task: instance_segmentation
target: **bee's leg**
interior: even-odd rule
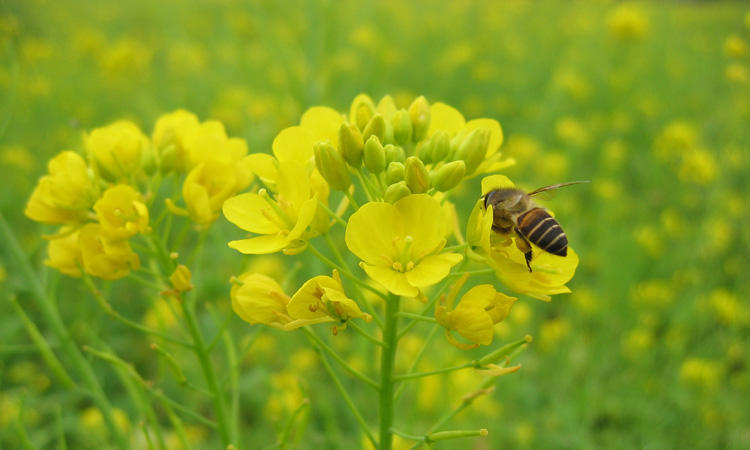
[[[524,253],[526,263],[528,268],[531,273],[532,271],[530,264],[532,258],[532,249],[530,244],[517,227],[515,229],[516,235],[520,238],[516,240],[516,245],[519,250]]]

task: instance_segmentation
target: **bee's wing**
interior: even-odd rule
[[[589,183],[588,179],[583,181],[579,181],[569,182],[551,185],[539,188],[527,194],[530,196],[534,196],[546,191],[554,190],[563,187],[576,184]]]

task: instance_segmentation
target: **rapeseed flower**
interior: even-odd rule
[[[26,216],[35,221],[50,224],[73,224],[81,222],[85,218],[97,195],[95,186],[90,176],[86,163],[83,158],[73,151],[63,151],[48,162],[49,174],[44,176],[40,179],[27,204],[25,211]]]
[[[265,190],[255,193],[246,193],[228,199],[223,205],[223,213],[228,220],[246,231],[260,235],[246,239],[230,241],[229,246],[242,253],[249,254],[263,254],[274,253],[282,250],[286,253],[294,253],[304,250],[307,239],[316,233],[312,230],[308,231],[315,217],[320,196],[308,170],[303,164],[297,161],[288,161],[278,162],[270,156],[269,164],[263,167],[253,166],[255,173],[273,187],[274,193],[273,197]]]
[[[186,110],[179,109],[179,110],[160,116],[156,123],[152,135],[152,142],[159,159],[159,164],[162,170],[166,172],[173,170],[183,172],[189,169],[189,165],[188,149],[186,145],[186,140],[190,131],[191,130],[198,127],[200,123],[196,115]]]
[[[43,262],[49,267],[54,268],[66,275],[73,277],[81,277],[80,268],[82,264],[82,257],[81,248],[79,242],[79,230],[68,230],[57,234],[61,236],[50,240],[48,244],[47,259]]]
[[[95,204],[93,208],[104,231],[113,239],[126,239],[138,233],[142,233],[148,231],[149,213],[144,201],[142,195],[129,185],[116,185],[106,190]]]
[[[79,234],[79,243],[81,250],[84,270],[90,275],[107,280],[119,279],[127,275],[130,270],[140,267],[138,255],[133,252],[127,240],[112,240],[104,228],[100,224],[90,223],[81,228]]]
[[[246,157],[234,163],[227,163],[216,160],[209,160],[201,162],[189,172],[183,184],[182,195],[186,205],[188,216],[199,225],[204,227],[208,226],[218,218],[223,205],[226,200],[249,185],[253,177]]]
[[[293,320],[287,313],[287,305],[290,299],[276,281],[265,275],[247,272],[238,277],[231,290],[230,296],[233,309],[237,315],[250,324],[262,323],[277,328],[282,328]]]
[[[310,324],[329,322],[339,322],[344,323],[351,318],[361,318],[368,321],[372,318],[360,310],[356,302],[345,295],[338,271],[333,271],[333,277],[325,276],[316,276],[305,282],[292,297],[287,306],[287,313],[296,320],[284,326],[287,330]]]
[[[494,269],[498,278],[512,291],[546,301],[550,301],[550,295],[572,292],[565,285],[573,276],[579,261],[576,253],[569,246],[565,257],[550,254],[532,244],[533,258],[531,262],[531,273],[527,268],[524,254],[515,244],[516,236],[497,233],[492,229],[493,219],[492,207],[484,208],[484,201],[480,200],[476,204],[469,218],[466,235],[471,248],[471,256],[484,262]],[[483,195],[491,190],[501,188],[510,188],[516,186],[506,177],[499,174],[482,179],[482,191]]]
[[[399,200],[392,204],[375,202],[365,204],[350,217],[346,229],[345,240],[349,250],[363,261],[359,264],[369,276],[394,294],[409,297],[417,297],[421,288],[435,284],[447,276],[451,267],[461,261],[462,256],[456,253],[440,253],[446,243],[446,233],[447,221],[438,201],[426,194],[413,194]]]
[[[148,139],[133,122],[120,120],[103,127],[97,128],[84,135],[84,142],[86,150],[94,166],[102,177],[110,181],[126,180],[140,169],[149,143]]]
[[[517,299],[496,291],[492,285],[484,284],[472,288],[462,296],[455,308],[450,310],[444,305],[437,306],[435,314],[438,323],[445,327],[451,342],[455,342],[448,331],[455,331],[468,340],[474,343],[484,345],[491,345],[494,334],[494,325],[504,320],[509,314],[513,304]]]

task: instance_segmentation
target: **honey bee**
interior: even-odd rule
[[[552,217],[548,211],[534,203],[532,197],[543,192],[575,184],[585,183],[589,181],[576,181],[542,187],[528,193],[516,188],[503,188],[490,191],[484,197],[485,208],[492,204],[493,210],[493,230],[503,234],[508,234],[515,232],[520,239],[516,239],[516,245],[524,254],[527,266],[531,272],[532,249],[530,242],[536,245],[546,252],[563,257],[567,256],[568,239],[558,222]]]

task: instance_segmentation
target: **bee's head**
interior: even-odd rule
[[[494,209],[510,209],[517,205],[524,197],[525,193],[519,189],[511,188],[502,188],[489,191],[484,197],[484,205],[486,209],[490,205],[492,205]]]

